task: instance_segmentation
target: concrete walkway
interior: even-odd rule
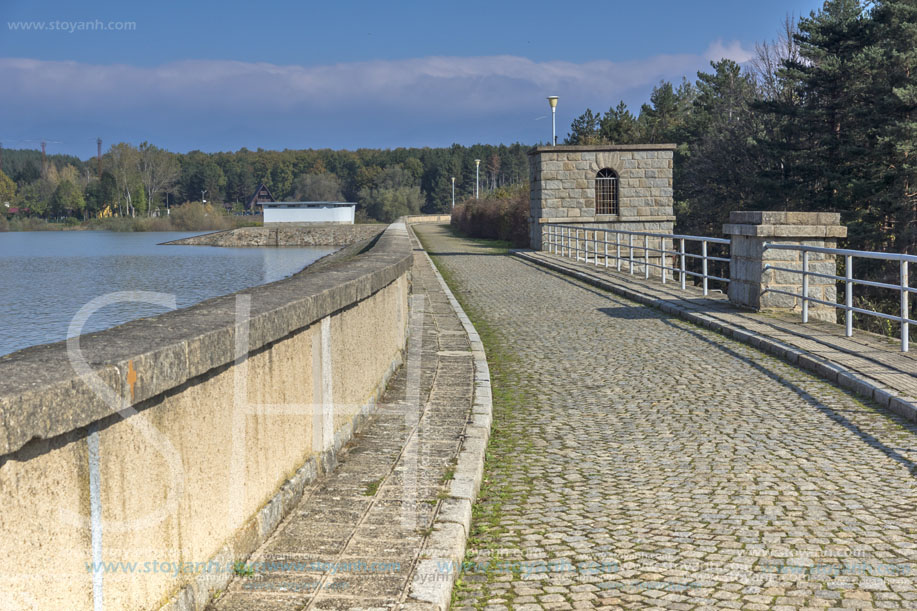
[[[476,471],[478,485],[490,423],[489,383],[482,351],[473,351],[476,338],[470,336],[424,253],[417,249],[413,271],[411,330],[405,366],[393,377],[375,413],[364,428],[343,451],[333,472],[308,487],[299,505],[253,556],[238,571],[229,588],[208,607],[214,611],[304,609],[432,609],[447,602],[453,576],[432,566],[436,557],[448,564],[461,558],[475,490],[473,485],[453,495],[463,473]],[[476,386],[486,389],[486,411],[473,406]]]
[[[416,227],[486,341],[494,386],[494,427],[464,570],[455,592],[455,607],[501,609],[640,608],[697,609],[917,608],[917,430],[911,423],[860,400],[851,393],[743,343],[487,247],[450,236],[444,226]]]

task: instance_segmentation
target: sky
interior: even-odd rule
[[[723,56],[744,63],[753,56],[756,43],[775,39],[786,15],[807,15],[821,6],[821,0],[770,0],[763,2],[727,0],[583,1],[353,1],[349,0],[281,2],[269,0],[174,2],[0,0],[0,141],[4,148],[38,148],[46,140],[49,151],[91,157],[101,136],[105,149],[117,142],[149,142],[176,152],[322,148],[350,149],[549,142],[551,137],[551,117],[546,95],[559,95],[556,121],[560,140],[568,132],[571,121],[588,107],[603,112],[623,99],[635,113],[660,80],[696,79],[696,73]]]

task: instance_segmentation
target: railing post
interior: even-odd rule
[[[680,281],[681,289],[684,290],[686,289],[686,262],[685,239],[681,237],[680,242]]]
[[[594,258],[593,263],[598,267],[598,230],[594,228],[593,233],[593,252]]]
[[[853,256],[848,254],[845,258],[845,304],[846,308],[845,313],[845,333],[847,337],[851,337],[853,333],[853,290],[854,286],[853,279]]]
[[[662,283],[665,284],[667,275],[667,254],[665,247],[665,242],[664,238],[660,238],[660,249],[662,252],[660,253],[661,271]]]
[[[619,273],[622,265],[621,260],[621,252],[620,235],[622,234],[615,232],[616,242],[616,268]]]
[[[701,240],[702,254],[702,279],[703,293],[706,297],[708,294],[708,272],[707,249],[707,244],[706,240]]]
[[[649,236],[645,234],[644,239],[644,266],[645,278],[649,279],[650,275],[649,256]]]
[[[632,274],[634,273],[634,255],[633,238],[633,234],[628,234],[629,240],[629,273]]]
[[[808,300],[809,278],[808,274],[809,258],[809,250],[803,250],[802,277],[802,323],[808,323]]]
[[[909,324],[907,320],[909,317],[909,309],[908,288],[909,284],[908,273],[908,263],[905,259],[900,262],[900,276],[901,290],[900,294],[901,314],[902,319],[901,326],[901,348],[902,352],[908,352],[909,346]]]
[[[603,232],[604,254],[604,266],[607,270],[608,266],[608,231]]]

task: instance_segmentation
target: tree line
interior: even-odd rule
[[[797,20],[787,19],[776,41],[757,45],[755,56],[745,68],[728,59],[712,62],[710,72],[699,72],[695,82],[661,82],[635,116],[623,102],[600,114],[588,109],[573,121],[567,144],[676,142],[674,192],[679,231],[717,236],[731,209],[837,211],[849,229],[848,245],[856,248],[917,253],[917,3],[913,0],[828,0],[820,10]]]
[[[160,215],[168,207],[205,200],[240,211],[261,181],[277,200],[356,201],[359,215],[388,223],[403,214],[445,212],[451,208],[453,175],[457,202],[472,196],[475,188],[475,159],[480,159],[480,182],[482,192],[528,182],[527,145],[457,145],[447,148],[401,148],[393,149],[248,151],[212,153],[193,151],[185,154],[173,153],[146,142],[137,146],[127,143],[114,144],[102,157],[100,173],[97,158],[84,160],[68,155],[48,155],[32,150],[3,150],[0,177],[0,206],[19,209],[26,214],[46,218],[72,217],[91,218],[106,210],[120,216]]]

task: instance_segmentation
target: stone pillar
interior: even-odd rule
[[[837,238],[846,237],[847,228],[841,225],[839,213],[780,212],[774,211],[743,212],[730,212],[729,223],[723,226],[723,233],[731,239],[729,299],[734,304],[756,310],[787,311],[801,312],[802,306],[801,299],[772,291],[779,290],[802,295],[802,274],[766,269],[767,265],[802,270],[803,256],[800,251],[771,249],[764,249],[765,243],[802,245],[835,248]],[[809,276],[808,297],[836,303],[836,281]],[[837,275],[835,255],[811,252],[808,268],[811,272]],[[809,301],[809,319],[836,322],[836,309]]]

